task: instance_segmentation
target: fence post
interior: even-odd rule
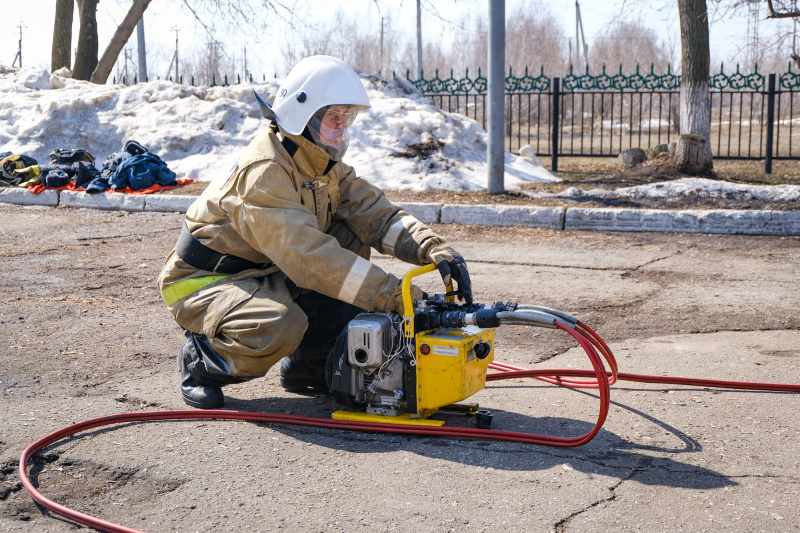
[[[772,174],[772,160],[775,114],[776,79],[776,74],[773,73],[768,75],[767,112],[767,126],[766,147],[765,174]]]
[[[554,76],[553,81],[553,98],[551,106],[552,114],[552,129],[551,150],[552,154],[551,163],[551,170],[554,172],[558,170],[558,150],[560,106],[560,78]]]

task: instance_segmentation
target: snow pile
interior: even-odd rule
[[[573,186],[558,193],[542,193],[526,192],[530,197],[551,198],[555,197],[579,201],[596,199],[601,200],[627,200],[669,198],[697,198],[748,201],[800,202],[800,185],[759,186],[755,185],[744,185],[703,178],[683,178],[677,180],[611,190],[595,189],[587,191]]]
[[[154,81],[126,87],[122,85],[98,85],[71,79],[67,70],[53,74],[37,69],[14,69],[0,66],[0,151],[29,155],[41,162],[47,162],[49,153],[56,148],[83,148],[92,153],[100,163],[110,154],[120,150],[127,140],[136,140],[164,159],[180,178],[193,178],[206,181],[221,173],[227,173],[244,147],[266,124],[251,93],[253,89],[268,101],[272,101],[280,81],[222,87],[192,87],[165,81]],[[464,116],[443,112],[403,81],[395,81],[384,87],[379,81],[364,79],[373,108],[361,114],[351,130],[351,144],[345,159],[358,173],[383,189],[414,189],[480,190],[486,188],[488,169],[486,159],[487,133],[474,121]],[[513,188],[528,181],[559,181],[533,158],[516,156],[506,152],[506,188]]]

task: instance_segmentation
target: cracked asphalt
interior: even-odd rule
[[[280,425],[211,421],[134,423],[86,432],[48,449],[29,466],[31,478],[45,496],[85,513],[143,531],[541,531],[545,532],[638,531],[797,531],[800,527],[800,444],[799,395],[620,382],[612,388],[609,418],[596,438],[580,448],[564,449],[499,442],[354,433]],[[117,413],[185,408],[179,394],[175,357],[184,337],[163,306],[153,280],[179,232],[182,215],[0,205],[0,295],[0,531],[67,532],[78,527],[37,507],[22,488],[16,468],[22,450],[37,439],[74,422]],[[551,306],[573,314],[594,328],[615,351],[621,372],[764,382],[800,383],[799,238],[692,234],[574,232],[531,229],[435,226],[467,258],[478,302],[514,301]],[[494,414],[493,429],[565,436],[587,433],[596,420],[599,402],[595,391],[566,389],[531,380],[493,382],[473,398]],[[588,360],[570,337],[558,331],[509,326],[497,330],[496,360],[533,368],[589,368]],[[295,396],[282,391],[274,368],[264,378],[226,388],[227,408],[326,417],[337,408],[330,398]],[[378,256],[375,263],[399,275],[406,270],[398,261]],[[470,418],[447,416],[448,426],[470,426]],[[440,290],[435,274],[421,280],[424,289]]]

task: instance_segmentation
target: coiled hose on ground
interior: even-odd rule
[[[557,385],[569,387],[598,389],[600,402],[598,417],[593,429],[584,435],[576,437],[561,437],[473,428],[453,428],[433,426],[418,426],[339,420],[283,414],[216,410],[185,410],[127,413],[91,419],[63,428],[40,439],[26,448],[20,458],[19,473],[24,487],[37,503],[52,512],[80,524],[102,531],[117,533],[139,533],[132,529],[84,514],[49,500],[34,487],[27,475],[27,465],[31,457],[49,446],[78,433],[99,427],[134,422],[174,420],[237,420],[298,425],[331,429],[383,433],[506,441],[548,446],[565,447],[581,446],[594,438],[605,422],[610,406],[610,386],[620,380],[634,382],[722,388],[787,392],[800,392],[800,385],[757,383],[642,375],[619,373],[614,355],[605,342],[590,328],[579,320],[565,313],[540,306],[521,305],[514,311],[501,311],[496,314],[501,324],[557,328],[570,334],[585,351],[592,365],[592,370],[559,369],[543,370],[531,370],[499,362],[490,363],[489,368],[498,371],[487,375],[487,381],[523,378],[533,378]],[[608,371],[602,361],[608,363]]]

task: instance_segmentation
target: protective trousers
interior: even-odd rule
[[[299,289],[280,272],[260,277],[250,277],[247,272],[227,277],[204,287],[171,305],[170,309],[178,324],[188,331],[207,337],[210,347],[226,361],[230,377],[250,378],[261,377],[277,362],[296,351],[299,358],[316,358],[330,350],[338,334],[355,315],[361,312],[359,308],[312,291]],[[344,222],[335,221],[326,233],[336,238],[340,245],[368,260],[371,252],[349,229]]]

